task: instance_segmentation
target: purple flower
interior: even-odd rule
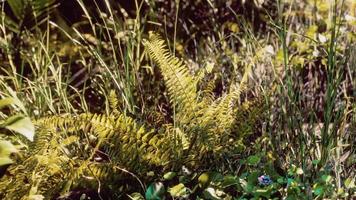
[[[259,177],[258,178],[259,184],[263,185],[264,186],[270,185],[272,182],[272,181],[268,175],[263,175]]]

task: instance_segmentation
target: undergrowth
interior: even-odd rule
[[[7,199],[236,199],[355,199],[355,161],[356,105],[355,100],[356,76],[355,44],[356,4],[351,0],[259,1],[221,0],[193,1],[184,0],[170,1],[123,1],[101,0],[88,1],[38,0],[9,0],[1,2],[0,43],[0,175],[0,199]]]

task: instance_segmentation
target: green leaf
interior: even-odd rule
[[[184,184],[181,183],[173,187],[168,189],[168,191],[171,195],[173,197],[182,197],[186,195],[187,195],[187,189]]]
[[[7,141],[0,141],[0,166],[1,166],[13,163],[13,162],[10,158],[10,154],[16,152],[17,152],[17,150],[13,144],[11,142]]]
[[[277,179],[277,182],[281,184],[285,183],[286,182],[284,178],[282,177],[281,177]]]
[[[312,163],[314,165],[318,165],[320,161],[321,160],[313,160]]]
[[[256,189],[255,191],[255,195],[258,196],[262,196],[266,198],[266,199],[270,199],[271,191],[267,189]]]
[[[147,189],[145,195],[146,200],[162,200],[164,196],[165,190],[163,183],[159,182],[155,182],[157,183],[151,183]]]
[[[266,189],[256,189],[256,193],[264,194],[268,192],[268,190]]]
[[[315,195],[320,196],[318,195],[323,195],[324,191],[324,188],[320,185],[314,185],[314,187],[313,191]]]
[[[33,141],[34,133],[35,130],[34,126],[29,118],[22,115],[17,115],[9,117],[2,125],[1,123],[0,127],[4,127],[8,129],[16,132],[24,136],[31,141]]]
[[[249,185],[256,185],[258,183],[258,179],[260,172],[258,171],[252,171],[247,177],[247,181]]]
[[[170,180],[174,178],[176,175],[176,173],[174,172],[169,172],[165,174],[164,174],[163,178],[166,180]]]
[[[329,183],[332,179],[333,178],[329,175],[322,175],[321,179],[326,183]]]
[[[176,130],[176,133],[180,140],[181,144],[183,148],[183,150],[187,150],[188,149],[190,145],[189,140],[184,132],[182,131],[178,128],[174,129]]]
[[[7,155],[7,156],[11,154],[12,153],[18,152],[17,151],[17,150],[15,146],[10,142],[8,141],[3,140],[1,141],[0,142],[0,156]]]
[[[225,176],[223,181],[221,185],[224,188],[234,185],[238,185],[239,183],[239,182],[236,176],[228,175],[226,176]]]
[[[204,188],[208,186],[211,180],[210,174],[207,172],[203,173],[198,177],[199,186],[202,188]]]
[[[257,165],[259,163],[261,158],[260,157],[256,155],[251,155],[253,156],[249,156],[247,159],[248,164],[253,165]]]
[[[212,183],[218,183],[223,181],[224,180],[224,176],[220,173],[216,172],[209,172],[209,175]]]
[[[344,183],[346,188],[349,189],[356,187],[355,186],[355,180],[354,179],[349,177],[349,178],[346,179]]]

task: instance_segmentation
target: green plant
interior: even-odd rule
[[[309,198],[325,198],[333,196],[336,192],[335,188],[343,188],[342,179],[347,179],[349,175],[341,173],[340,153],[346,149],[340,144],[349,144],[353,142],[347,138],[353,134],[345,129],[345,124],[350,123],[351,109],[348,102],[347,92],[341,88],[343,84],[349,84],[344,73],[348,73],[347,62],[340,55],[349,47],[342,46],[341,38],[344,38],[346,34],[340,33],[342,17],[340,13],[344,8],[343,1],[332,1],[326,11],[331,16],[330,20],[322,19],[317,20],[314,16],[304,15],[312,21],[303,28],[297,28],[287,25],[292,18],[295,7],[300,6],[288,1],[279,1],[279,7],[280,15],[279,20],[275,25],[280,43],[274,64],[283,67],[282,73],[277,79],[278,83],[276,94],[273,98],[279,100],[271,103],[278,107],[271,107],[276,114],[271,113],[270,128],[267,128],[275,155],[282,154],[287,155],[282,158],[277,158],[276,165],[288,172],[289,166],[295,166],[303,172],[298,176],[300,180],[293,179],[297,186],[294,190],[296,195],[305,196]],[[323,175],[329,176],[331,171],[336,174],[333,185],[323,183],[317,178]],[[313,189],[315,185],[320,185],[327,191],[333,187],[333,191],[323,193],[320,197],[314,196]],[[284,13],[286,7],[290,8],[288,12]],[[307,3],[303,6],[311,6]],[[326,15],[324,12],[319,15]]]
[[[34,135],[34,127],[29,117],[23,114],[17,114],[12,116],[6,117],[2,120],[0,120],[0,130],[2,130],[0,137],[0,168],[6,171],[7,166],[13,163],[13,160],[10,158],[11,154],[17,152],[18,148],[11,143],[8,139],[14,138],[12,137],[6,137],[5,133],[2,131],[6,130],[6,129],[20,134],[32,142]],[[25,113],[27,113],[22,103],[16,98],[7,97],[9,98],[4,98],[0,100],[0,109],[9,106],[15,105]],[[7,115],[3,114],[5,113],[0,112],[1,116],[0,119]]]
[[[0,97],[10,97],[0,101],[0,109],[0,165],[0,199],[7,199],[155,199],[227,199],[352,199],[355,195],[355,147],[354,140],[356,131],[355,76],[355,3],[351,1],[308,0],[297,2],[292,0],[264,1],[217,0],[199,1],[133,1],[95,0],[91,1],[21,0],[1,1],[0,44]],[[26,141],[24,133],[31,137],[33,129],[30,118],[34,121],[36,132],[33,141]],[[69,5],[72,12],[63,16],[61,10]],[[146,30],[156,30],[162,37]]]
[[[26,29],[30,30],[36,28],[44,22],[46,22],[46,18],[48,18],[51,10],[53,10],[56,4],[56,0],[37,0],[33,1],[29,0],[9,0],[2,2],[2,7],[1,16],[3,21],[10,30],[15,32],[20,35],[22,31],[26,30]],[[10,17],[11,15],[6,14],[3,9],[6,2],[9,5],[14,17]]]
[[[243,107],[237,104],[241,94],[246,88],[246,80],[250,69],[248,68],[238,88],[232,87],[228,94],[216,100],[199,95],[196,88],[199,80],[190,74],[183,62],[169,54],[162,41],[157,35],[151,34],[150,39],[144,42],[149,54],[157,63],[163,75],[174,111],[174,124],[165,124],[157,129],[152,129],[119,112],[116,96],[113,92],[109,99],[111,111],[108,115],[87,113],[76,115],[49,116],[35,121],[37,133],[26,160],[21,161],[18,166],[11,169],[16,175],[16,179],[22,180],[26,177],[30,183],[18,190],[21,181],[5,182],[1,185],[2,190],[9,192],[1,194],[3,198],[18,199],[28,194],[52,197],[58,193],[63,195],[76,188],[99,188],[104,183],[106,189],[120,187],[114,180],[123,180],[128,173],[132,177],[131,171],[141,176],[150,171],[160,169],[179,169],[183,164],[193,169],[205,166],[230,151],[238,150],[242,145],[243,136],[248,134],[253,130],[243,127],[244,132],[235,132],[239,125],[253,126],[239,117],[238,113],[252,114],[250,120],[254,121],[265,108],[262,106],[254,108],[253,101],[243,103]]]

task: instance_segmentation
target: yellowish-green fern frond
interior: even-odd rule
[[[225,143],[229,140],[232,129],[235,123],[244,123],[243,121],[237,122],[235,119],[236,112],[239,112],[237,103],[240,99],[240,94],[245,91],[248,78],[251,69],[249,66],[245,71],[245,72],[241,81],[238,87],[232,87],[229,93],[207,105],[202,110],[202,114],[199,118],[199,122],[200,126],[205,127],[205,131],[208,135],[207,137],[211,139],[209,140],[214,142],[214,148],[219,147],[219,145]]]
[[[187,67],[182,60],[175,57],[171,56],[165,45],[163,40],[157,35],[151,32],[150,35],[149,40],[144,41],[144,44],[150,56],[158,65],[162,73],[171,100],[177,111],[177,121],[181,122],[194,116],[194,112],[197,107],[197,82],[190,73]],[[188,115],[190,117],[185,117]]]
[[[142,174],[153,169],[157,166],[163,166],[169,164],[173,164],[169,161],[174,160],[175,151],[180,149],[178,148],[174,149],[170,143],[174,136],[166,132],[162,132],[148,131],[142,126],[137,123],[131,118],[124,115],[109,115],[84,113],[76,116],[57,116],[47,117],[36,121],[37,132],[33,146],[32,153],[26,161],[22,163],[26,168],[25,173],[30,181],[29,187],[23,188],[24,191],[18,194],[24,195],[28,194],[29,190],[34,187],[38,188],[38,193],[47,197],[55,194],[68,192],[71,188],[80,186],[83,183],[91,183],[95,185],[97,181],[104,181],[115,177],[120,178],[120,173],[117,177],[111,173],[115,169],[109,169],[109,166],[120,166],[120,168],[128,169],[140,174]],[[16,181],[4,187],[9,188],[16,188],[24,182]],[[20,199],[11,194],[7,194],[2,198],[7,199]],[[41,176],[41,180],[35,179],[29,175],[35,173]],[[48,192],[49,183],[53,183],[53,188]],[[18,169],[13,171],[17,173]]]
[[[181,136],[175,138],[181,141],[181,144],[189,144],[187,152],[194,151],[203,154],[210,151],[214,151],[229,140],[234,123],[236,123],[235,116],[238,111],[235,108],[240,100],[240,94],[246,90],[247,86],[248,77],[251,71],[251,64],[246,68],[242,79],[237,87],[232,87],[228,93],[219,99],[215,100],[212,92],[213,88],[209,87],[206,94],[199,98],[196,90],[197,82],[201,77],[197,78],[193,77],[181,60],[171,55],[166,48],[162,39],[154,33],[150,33],[150,39],[144,43],[150,56],[158,65],[162,73],[170,96],[174,106],[176,106],[176,129],[173,129],[175,134],[179,132]]]
[[[208,115],[218,116],[217,119],[220,120],[219,124],[227,124],[222,126],[227,128],[227,127],[231,126],[232,121],[233,117],[234,108],[239,106],[237,106],[238,101],[240,101],[240,97],[241,93],[245,91],[247,87],[247,85],[248,77],[251,71],[251,66],[248,66],[245,71],[241,81],[240,82],[238,86],[235,86],[230,89],[229,93],[222,97],[220,101],[218,100],[216,104],[211,105],[212,113],[208,112],[206,116],[203,116],[208,119],[212,117]]]
[[[206,85],[203,88],[201,92],[202,100],[205,105],[211,105],[215,100],[214,90],[215,88],[215,82],[213,81],[208,81]]]
[[[111,90],[108,97],[108,103],[110,111],[109,112],[115,115],[119,115],[119,109],[118,111],[119,106],[119,102],[118,99],[119,99],[117,95],[114,90]]]

